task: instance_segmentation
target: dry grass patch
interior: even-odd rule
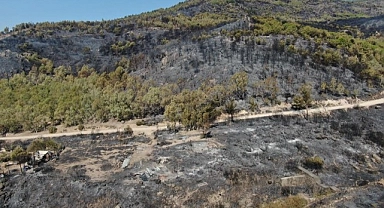
[[[259,207],[262,208],[305,208],[308,203],[306,199],[300,196],[296,195],[297,196],[290,196],[286,198],[280,199],[277,200],[266,204],[263,204]]]

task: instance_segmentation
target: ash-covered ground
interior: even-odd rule
[[[210,129],[212,137],[202,139],[197,132],[158,132],[157,137],[136,136],[132,138],[121,135],[96,135],[58,138],[57,141],[66,146],[59,159],[48,163],[22,175],[15,173],[1,178],[0,191],[0,204],[4,207],[255,207],[282,197],[299,194],[308,201],[310,207],[384,207],[384,126],[384,108],[373,107],[369,109],[357,109],[334,112],[327,116],[313,116],[309,118],[276,116],[268,118],[240,121],[228,124],[220,124]],[[308,163],[308,158],[321,158],[324,163],[321,167]]]

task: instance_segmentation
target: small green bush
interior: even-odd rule
[[[139,126],[146,125],[146,122],[144,120],[140,120],[136,122],[136,125]]]
[[[78,126],[78,130],[83,131],[85,128],[86,127],[82,124],[81,124],[79,125]]]
[[[54,126],[49,126],[48,129],[49,133],[51,133],[52,134],[57,132],[57,128]]]
[[[276,200],[278,201],[271,202],[267,204],[263,204],[259,207],[264,208],[301,208],[306,207],[307,203],[308,204],[307,200],[300,196],[289,196],[289,197],[282,199]]]
[[[41,150],[50,150],[57,151],[63,148],[61,144],[57,143],[55,140],[51,139],[45,139],[39,138],[41,139],[36,139],[32,141],[27,148],[27,152],[35,152]]]
[[[304,164],[306,167],[314,169],[322,169],[324,164],[324,160],[322,158],[318,156],[313,156],[315,157],[310,157],[305,159]]]
[[[6,162],[10,161],[10,154],[5,152],[1,153],[0,154],[0,162]]]
[[[0,124],[0,135],[5,135],[8,131],[7,127],[4,125]]]
[[[128,125],[128,126],[124,128],[124,134],[129,135],[129,136],[133,135],[133,131],[131,127]]]

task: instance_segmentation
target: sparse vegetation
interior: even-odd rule
[[[78,124],[78,129],[79,131],[83,131],[85,128],[86,127],[82,124],[80,124],[79,126]]]
[[[312,105],[311,91],[312,89],[311,85],[307,84],[305,84],[301,86],[299,90],[299,94],[294,97],[292,107],[295,109],[303,109],[311,107]]]
[[[147,124],[146,123],[144,120],[140,120],[136,122],[137,127],[138,126],[142,126]]]
[[[53,126],[49,126],[48,129],[49,133],[51,133],[52,134],[57,132],[57,127]]]
[[[322,169],[324,164],[324,160],[320,157],[319,156],[315,156],[313,157],[309,157],[304,160],[304,162],[303,162],[306,167],[313,169]]]
[[[23,172],[22,167],[21,165],[26,162],[29,161],[29,154],[20,146],[16,146],[18,147],[14,148],[10,154],[10,159],[13,161],[17,161],[17,162],[20,166],[20,172]]]
[[[224,107],[224,112],[230,115],[230,120],[228,121],[232,122],[234,121],[234,117],[233,119],[235,113],[236,113],[237,110],[236,109],[237,106],[234,100],[233,99],[228,101],[227,102]]]
[[[30,153],[33,152],[35,152],[41,150],[45,151],[44,150],[58,151],[63,148],[62,147],[61,145],[52,139],[34,139],[31,144],[28,146],[26,151]]]
[[[118,204],[118,200],[113,196],[107,195],[109,196],[103,196],[96,199],[92,202],[91,202],[86,205],[86,208],[116,208],[117,204]]]
[[[2,152],[1,154],[0,152],[0,162],[7,162],[11,160],[10,154],[6,152]]]
[[[124,130],[124,134],[128,136],[132,136],[133,135],[133,131],[131,127],[129,125],[125,127]]]
[[[289,196],[289,197],[282,199],[276,200],[278,201],[271,202],[267,204],[263,204],[259,207],[262,208],[288,208],[286,207],[293,208],[304,208],[308,204],[307,200],[300,196]]]

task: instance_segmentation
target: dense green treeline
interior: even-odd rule
[[[240,72],[233,75],[228,85],[213,85],[208,82],[195,91],[181,89],[175,84],[156,85],[151,81],[147,81],[131,75],[121,67],[110,73],[97,74],[94,69],[84,66],[78,72],[76,76],[70,73],[70,69],[61,66],[52,70],[52,74],[40,71],[37,67],[27,75],[23,73],[17,74],[10,78],[0,80],[0,133],[27,131],[39,132],[51,126],[62,124],[73,126],[91,122],[104,122],[111,119],[120,120],[126,120],[164,114],[171,123],[180,122],[188,129],[204,128],[216,118],[221,112],[221,107],[230,99],[244,99],[246,95],[246,87],[248,83],[248,75],[244,72]]]
[[[92,69],[85,66],[78,73],[78,77],[62,71],[71,71],[63,67],[55,68],[53,76],[42,73],[17,74],[9,79],[2,79],[0,82],[0,123],[3,132],[34,131],[40,131],[44,129],[49,125],[64,124],[68,126],[77,125],[88,122],[102,122],[110,119],[125,120],[144,117],[150,115],[162,114],[166,105],[170,102],[169,99],[171,95],[177,93],[178,89],[173,85],[165,85],[157,88],[152,82],[141,80],[140,78],[129,75],[120,68],[113,72],[108,74],[98,74]]]
[[[0,133],[14,133],[24,131],[37,132],[47,130],[54,132],[55,126],[61,124],[72,126],[95,122],[105,122],[112,119],[121,121],[158,115],[164,115],[173,128],[179,122],[187,129],[201,129],[206,130],[213,121],[222,113],[233,115],[238,111],[235,100],[241,100],[248,101],[249,110],[254,112],[260,106],[253,97],[262,97],[265,105],[274,105],[280,102],[277,97],[280,90],[275,77],[268,77],[264,80],[253,82],[248,78],[248,74],[243,71],[235,73],[223,84],[214,84],[208,81],[204,82],[199,88],[194,90],[182,89],[175,84],[156,85],[153,81],[144,80],[133,75],[119,66],[113,72],[98,74],[94,69],[84,66],[74,75],[70,73],[71,69],[61,66],[51,70],[53,74],[46,72],[44,67],[35,68],[27,75],[23,73],[14,75],[8,79],[0,79]],[[301,101],[293,104],[299,109],[310,106],[311,98],[309,85],[305,85],[307,90],[298,91]]]

